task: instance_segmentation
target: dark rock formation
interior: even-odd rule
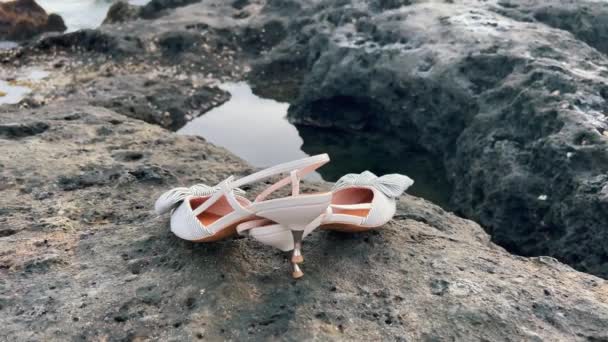
[[[257,21],[291,19],[286,39],[262,59],[251,78],[270,93],[284,85],[295,88],[298,98],[290,109],[290,119],[298,124],[397,135],[404,145],[440,156],[453,189],[451,203],[461,214],[477,220],[490,231],[494,240],[514,252],[526,255],[552,255],[582,270],[608,277],[608,255],[605,242],[608,238],[608,123],[605,113],[608,109],[608,61],[605,55],[604,4],[592,11],[597,1],[548,1],[501,2],[468,0],[455,2],[439,1],[326,1],[302,6],[300,11],[289,16],[269,5],[265,11],[270,14]]]
[[[157,18],[167,13],[171,9],[181,7],[201,1],[202,0],[152,0],[143,6],[140,11],[140,15],[142,18],[149,19]]]
[[[306,275],[300,282],[289,279],[287,255],[244,238],[209,244],[195,244],[177,239],[168,231],[168,218],[157,218],[151,211],[156,195],[170,187],[201,182],[215,184],[231,174],[242,175],[253,171],[237,158],[197,137],[180,136],[102,108],[67,101],[28,111],[5,111],[0,114],[0,122],[20,122],[24,125],[45,124],[50,128],[38,134],[20,138],[0,137],[0,175],[2,191],[0,198],[0,322],[6,340],[272,340],[287,337],[300,340],[490,340],[602,341],[608,339],[608,283],[600,278],[577,272],[549,257],[527,258],[512,256],[489,241],[490,237],[475,223],[457,217],[422,199],[406,196],[401,199],[395,220],[376,232],[357,234],[314,232],[306,241]],[[308,190],[324,188],[328,185],[308,185]],[[252,195],[262,189],[258,185],[247,191]]]
[[[28,39],[44,32],[62,32],[67,30],[62,18],[56,14],[47,15],[43,8],[38,5],[34,0],[17,0],[9,2],[0,2],[0,40],[21,40]]]
[[[140,7],[135,5],[131,5],[128,1],[121,1],[114,2],[109,9],[105,19],[104,18],[103,24],[108,24],[119,23],[132,20],[139,18]]]
[[[131,35],[116,35],[93,29],[84,29],[65,34],[57,35],[48,35],[35,42],[35,47],[41,50],[66,49],[73,51],[87,51],[101,53],[116,57],[131,56],[143,52],[143,46],[141,41],[138,37]]]
[[[124,115],[135,118],[173,130],[179,129],[190,120],[227,101],[231,97],[228,93],[216,87],[205,86],[193,88],[189,82],[166,79],[159,80],[149,79],[139,76],[117,76],[109,78],[101,78],[91,82],[88,87],[95,89],[99,89],[89,101],[93,105],[106,107]]]
[[[200,1],[202,0],[152,0],[143,6],[131,5],[127,1],[121,0],[112,4],[103,23],[104,24],[122,23],[140,18],[147,19],[153,19],[161,17],[168,14],[173,9],[189,5]]]
[[[575,37],[585,42],[591,46],[604,53],[608,53],[608,3],[600,1],[575,1],[553,0],[520,0],[516,1],[506,0],[502,0],[492,7],[492,10],[507,16],[520,20],[533,22],[537,21],[553,27],[571,32]]]
[[[34,135],[39,134],[45,131],[49,128],[48,124],[42,122],[20,123],[6,123],[0,124],[0,137],[7,139],[16,139],[30,136]]]

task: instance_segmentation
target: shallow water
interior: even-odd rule
[[[44,70],[32,68],[24,70],[16,77],[16,81],[11,82],[4,80],[0,80],[0,96],[0,105],[7,104],[15,104],[20,102],[26,95],[32,91],[32,89],[26,85],[40,81],[48,76],[50,74]]]
[[[37,0],[40,6],[44,8],[47,13],[56,13],[62,16],[67,27],[67,32],[75,31],[81,29],[98,27],[102,23],[106,16],[108,10],[112,3],[112,0]],[[140,5],[146,4],[150,0],[130,0],[129,2],[133,4]]]
[[[11,41],[0,41],[0,50],[6,49],[10,49],[14,48],[18,46],[18,43]]]
[[[4,95],[0,97],[0,105],[5,104],[15,104],[19,102],[27,94],[32,90],[29,88],[24,86],[12,85],[8,82],[0,80],[0,95]]]
[[[397,137],[375,134],[356,133],[308,127],[296,127],[287,120],[286,116],[289,104],[257,97],[246,83],[230,83],[219,86],[232,94],[232,98],[224,104],[191,121],[177,132],[181,134],[198,135],[217,145],[224,147],[257,167],[265,167],[315,154],[328,153],[332,161],[318,170],[323,179],[334,182],[344,174],[369,170],[379,175],[390,173],[403,173],[414,179],[416,184],[407,192],[430,200],[444,207],[448,207],[451,186],[445,179],[445,173],[440,158],[407,145]]]
[[[191,121],[177,132],[183,134],[200,135],[210,142],[226,148],[256,167],[264,167],[308,156],[301,149],[303,141],[295,127],[287,121],[286,115],[289,104],[278,102],[274,100],[261,98],[253,94],[251,88],[245,83],[227,83],[219,86],[231,94],[231,99],[222,105]]]

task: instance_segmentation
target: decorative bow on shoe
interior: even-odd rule
[[[213,194],[221,189],[220,185],[213,187],[200,183],[201,184],[196,184],[190,187],[178,187],[170,190],[162,194],[157,200],[155,204],[155,212],[160,215],[168,212],[176,208],[182,201],[188,197],[197,197],[208,196]],[[234,192],[241,194],[245,194],[244,190],[235,187]],[[227,183],[232,182],[233,176],[231,176],[221,183]]]
[[[334,186],[334,190],[350,186],[370,186],[375,188],[390,198],[397,198],[415,182],[412,179],[404,175],[398,174],[388,174],[381,177],[376,176],[375,174],[369,171],[365,171],[360,174],[347,174],[339,179]]]

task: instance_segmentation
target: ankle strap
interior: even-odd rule
[[[289,172],[290,174],[285,178],[272,185],[263,191],[255,200],[255,202],[261,201],[273,192],[288,184],[292,183],[292,195],[299,195],[299,183],[301,178],[317,169],[329,161],[329,156],[325,154],[305,158],[277,165],[260,171],[235,181],[232,176],[222,182],[215,187],[217,190],[213,195],[202,204],[193,210],[193,214],[197,216],[206,210],[221,198],[225,196],[228,201],[230,206],[235,210],[248,212],[236,199],[232,190],[241,186],[268,178],[275,175]]]
[[[329,156],[325,154],[320,155],[300,160],[303,161],[307,159],[312,160],[307,164],[301,164],[301,168],[292,168],[290,174],[267,188],[257,196],[254,202],[260,202],[275,191],[289,184],[292,184],[292,196],[295,196],[299,194],[299,184],[302,178],[314,171],[329,161]],[[284,173],[282,172],[277,172],[274,174],[280,173]],[[326,158],[319,158],[324,157]]]
[[[330,159],[327,154],[321,154],[281,164],[265,169],[240,179],[231,183],[231,186],[238,187],[251,183],[279,174],[290,172],[294,170],[300,171],[298,176],[302,177],[327,163]]]

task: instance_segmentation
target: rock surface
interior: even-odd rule
[[[258,22],[284,21],[287,33],[281,43],[262,57],[250,77],[261,93],[275,94],[274,88],[298,96],[290,109],[290,119],[297,124],[369,132],[401,139],[401,144],[440,157],[453,190],[450,203],[461,214],[474,219],[489,229],[494,240],[511,251],[525,255],[551,255],[581,270],[608,277],[608,164],[608,64],[606,43],[607,3],[598,1],[379,1],[287,1],[268,1]]]
[[[513,256],[490,242],[490,238],[477,224],[457,217],[422,199],[406,196],[401,199],[396,219],[376,232],[363,234],[313,233],[305,243],[305,277],[298,282],[289,278],[287,255],[244,238],[209,244],[195,244],[179,240],[168,231],[168,217],[156,217],[151,211],[155,197],[170,187],[201,182],[215,184],[231,174],[241,176],[253,170],[224,150],[195,137],[180,136],[105,109],[67,101],[30,110],[0,112],[1,132],[14,132],[0,136],[0,186],[0,321],[5,339],[13,341],[60,340],[266,340],[270,339],[367,340],[438,340],[599,341],[608,339],[608,283],[600,278],[583,274],[548,257],[526,258]],[[253,195],[262,188],[254,187],[247,191]],[[315,190],[326,185],[307,185]]]
[[[151,210],[156,196],[171,187],[199,182],[215,184],[233,173],[237,177],[254,171],[241,160],[199,138],[176,135],[156,125],[174,128],[195,108],[209,108],[226,96],[212,87],[219,82],[242,79],[250,59],[266,55],[275,62],[262,70],[276,72],[267,89],[277,96],[292,96],[308,65],[291,57],[280,60],[267,52],[282,41],[291,42],[292,25],[305,25],[307,16],[284,18],[301,6],[289,1],[206,1],[171,10],[163,7],[154,22],[138,20],[62,35],[49,35],[12,51],[0,52],[0,77],[7,79],[30,67],[44,67],[51,75],[35,85],[32,94],[18,105],[0,107],[0,299],[0,320],[5,338],[10,341],[69,340],[270,340],[275,339],[362,340],[501,340],[608,341],[608,282],[576,271],[549,257],[528,258],[513,256],[494,244],[478,224],[458,217],[422,199],[406,196],[400,200],[396,219],[376,232],[361,234],[314,233],[305,243],[305,278],[295,282],[288,276],[288,256],[245,238],[210,244],[195,244],[179,240],[168,231],[168,217],[156,217]],[[410,1],[376,1],[372,6],[396,8]],[[326,189],[327,184],[307,184],[306,190]],[[253,195],[262,189],[260,184],[246,190]]]
[[[30,38],[44,32],[62,32],[67,30],[62,18],[56,14],[48,14],[33,0],[17,0],[8,2],[0,2],[0,40],[22,40]]]
[[[39,91],[44,101],[27,99],[23,102],[31,107],[58,100],[77,100],[83,103],[110,108],[123,114],[173,129],[227,99],[227,94],[214,87],[219,82],[242,79],[253,59],[257,61],[249,77],[262,95],[294,101],[290,116],[298,124],[363,131],[397,142],[398,150],[422,151],[445,177],[435,184],[439,193],[428,197],[443,203],[446,196],[459,214],[479,221],[492,235],[493,240],[515,253],[526,255],[552,255],[578,269],[607,277],[608,259],[604,241],[608,236],[608,177],[606,106],[608,86],[603,26],[593,24],[602,21],[605,5],[591,0],[573,4],[565,0],[539,1],[381,1],[312,2],[262,1],[155,2],[154,21],[137,20],[61,35],[47,35],[3,60],[6,66],[50,63],[62,82],[53,82],[48,91]],[[317,144],[305,141],[303,150],[318,153]]]
[[[138,19],[139,15],[140,7],[135,5],[131,5],[128,1],[117,1],[111,5],[105,18],[102,24],[108,24],[119,23],[132,20]]]

